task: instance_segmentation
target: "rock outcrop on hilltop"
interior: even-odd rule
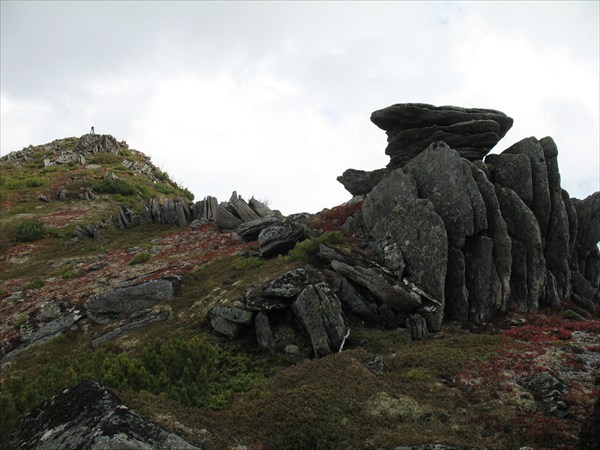
[[[361,210],[350,217],[344,227],[357,235],[370,251],[359,254],[321,245],[319,255],[327,270],[323,274],[346,311],[372,324],[406,328],[416,340],[440,330],[444,320],[484,323],[500,317],[512,309],[529,313],[544,307],[555,307],[567,300],[573,301],[583,316],[593,314],[599,299],[600,258],[597,243],[600,239],[600,192],[581,200],[571,199],[561,186],[557,160],[558,151],[552,139],[525,138],[497,155],[485,156],[512,126],[512,120],[500,111],[414,104],[399,104],[374,112],[370,120],[388,132],[389,144],[385,152],[392,157],[388,168],[367,172],[349,169],[338,179],[350,193],[363,198]],[[281,311],[292,317],[300,333],[311,333],[294,303],[265,293],[261,286],[246,295],[246,308],[262,312],[243,326],[255,326],[260,346],[281,350],[290,342],[277,340],[272,324],[281,323]],[[312,301],[314,312],[321,323],[337,322],[330,315],[332,310]],[[317,344],[313,340],[312,351],[318,356],[334,351],[336,346]],[[237,336],[242,329],[239,324],[224,327],[220,328],[236,331],[229,336]],[[283,235],[292,232],[289,225],[275,225]]]

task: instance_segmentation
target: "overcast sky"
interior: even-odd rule
[[[335,179],[347,168],[370,170],[386,166],[386,134],[369,121],[370,112],[397,103],[413,102],[499,109],[515,119],[515,125],[493,151],[497,153],[527,136],[552,136],[557,143],[563,187],[580,199],[599,189],[599,53],[599,1],[536,2],[164,2],[15,2],[1,1],[1,154],[68,136],[81,136],[94,125],[97,133],[110,134],[152,157],[153,162],[196,195],[196,201],[209,194],[226,201],[234,189],[246,199],[254,196],[287,214],[304,211],[313,212],[345,202],[351,197]]]

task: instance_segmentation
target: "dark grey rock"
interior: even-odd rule
[[[488,237],[480,235],[468,239],[463,249],[465,261],[465,283],[468,291],[469,307],[469,319],[479,323],[487,321],[502,310],[501,296],[496,294],[501,291],[500,281],[495,269],[493,257],[493,241]]]
[[[575,208],[568,192],[562,189],[561,194],[567,215],[569,226],[569,268],[576,270],[578,265],[578,260],[575,247],[576,246],[578,229],[578,220]]]
[[[352,169],[347,169],[342,175],[337,177],[337,181],[341,183],[347,191],[351,193],[354,196],[368,194],[372,189],[377,184],[390,173],[390,169],[384,168],[371,171],[367,171]]]
[[[410,333],[413,340],[422,340],[428,337],[428,332],[426,320],[421,315],[417,314],[411,314],[406,320],[405,325]]]
[[[297,242],[301,241],[304,237],[304,232],[301,227],[293,223],[287,223],[275,224],[263,229],[260,233],[258,237],[259,248],[261,256],[266,257],[270,257],[279,254],[285,254],[294,247]]]
[[[446,318],[465,322],[469,319],[469,294],[465,283],[465,257],[461,250],[450,247],[448,250],[448,261],[445,291],[446,304],[445,305],[445,314]]]
[[[400,280],[403,276],[406,267],[400,246],[391,236],[387,236],[386,238],[375,241],[373,245],[379,256],[379,261],[382,266],[389,270]]]
[[[590,282],[591,286],[596,287],[596,288],[600,287],[600,249],[597,247],[592,249],[586,260],[584,277]]]
[[[275,297],[294,298],[298,296],[308,285],[322,282],[321,278],[317,271],[309,267],[304,268],[298,268],[284,274],[272,280],[263,290],[262,295],[269,297]]]
[[[252,241],[257,240],[260,233],[263,229],[275,224],[280,223],[281,219],[274,215],[270,215],[268,216],[263,216],[253,220],[240,224],[236,230],[236,232],[246,241]]]
[[[261,217],[270,216],[270,215],[274,215],[274,211],[273,211],[264,203],[260,201],[255,199],[252,197],[249,201],[248,203],[251,208]]]
[[[374,267],[367,268],[358,266],[352,266],[343,262],[334,260],[331,263],[332,268],[340,274],[367,289],[384,304],[396,311],[403,312],[411,311],[421,304],[421,297],[414,292],[408,289],[401,283],[381,270]]]
[[[316,357],[321,357],[341,350],[349,332],[339,299],[335,295],[325,283],[307,286],[294,302],[293,309],[294,313],[301,323],[308,334]]]
[[[99,153],[104,152],[117,153],[120,147],[120,145],[114,137],[110,135],[90,134],[86,134],[81,137],[76,145],[76,151],[87,153]]]
[[[259,218],[260,217],[245,201],[242,197],[238,195],[235,190],[230,197],[229,204],[235,211],[235,212],[240,218],[243,222],[251,221]]]
[[[469,180],[465,176],[462,160],[458,153],[443,142],[435,142],[413,159],[403,168],[404,172],[412,175],[415,180],[420,198],[425,198],[432,203],[436,213],[441,217],[444,222],[449,244],[459,248],[464,244],[465,237],[475,234],[474,213],[470,195],[467,185]],[[482,205],[483,204],[479,192],[476,190]]]
[[[385,366],[384,361],[381,355],[377,355],[366,361],[366,362],[368,369],[373,373],[377,375],[379,375],[383,374],[385,370]]]
[[[262,288],[254,287],[247,290],[245,294],[245,305],[247,310],[254,311],[261,311],[282,310],[291,307],[291,298],[273,297],[262,296]]]
[[[217,315],[212,315],[210,318],[210,323],[214,330],[221,334],[229,337],[234,338],[238,337],[242,329],[242,325],[238,323],[229,321],[221,316]]]
[[[540,144],[543,148],[548,176],[548,180],[551,203],[551,212],[546,235],[545,255],[547,267],[554,277],[556,282],[557,295],[561,298],[566,298],[570,296],[569,245],[569,217],[563,199],[557,158],[558,152],[556,145],[551,138],[547,137],[540,140]]]
[[[559,294],[558,285],[555,277],[553,273],[548,270],[546,274],[546,281],[542,295],[540,299],[540,305],[550,307],[556,307],[560,305],[561,301],[561,297]]]
[[[370,323],[375,324],[379,322],[378,317],[378,309],[376,304],[368,300],[343,276],[334,271],[330,271],[328,274],[330,278],[330,284],[333,288],[337,296],[341,301],[353,314]]]
[[[579,272],[573,271],[571,274],[571,281],[572,285],[573,293],[585,299],[589,300],[589,302],[593,302],[596,296],[597,290],[598,292],[598,287],[594,286],[581,274]]]
[[[126,323],[117,327],[109,332],[102,335],[92,341],[92,347],[97,348],[103,343],[121,336],[131,331],[142,328],[153,323],[167,320],[170,316],[170,311],[160,311],[146,310],[134,313],[128,318]]]
[[[429,146],[433,141],[442,140],[459,152],[461,156],[469,160],[480,159],[505,135],[512,125],[512,119],[499,111],[484,109],[470,109],[451,106],[436,107],[431,105],[413,103],[411,104],[398,104],[373,112],[371,116],[371,121],[387,132],[389,144],[385,152],[392,157],[389,167],[400,167]]]
[[[215,218],[215,223],[221,228],[228,230],[234,230],[244,222],[238,217],[237,217],[229,211],[222,205],[218,205],[216,209]]]
[[[50,199],[45,195],[42,194],[38,195],[38,200],[42,201],[43,202],[50,202]]]
[[[143,418],[123,404],[117,396],[95,381],[86,380],[46,401],[37,407],[27,416],[19,422],[7,438],[7,448],[13,448],[42,450],[61,449],[65,450],[86,449],[120,450],[124,449],[135,450],[199,450],[178,436],[170,433]]]
[[[595,192],[587,197],[583,200],[577,200],[573,202],[577,215],[578,226],[576,248],[580,262],[584,261],[592,250],[600,240],[600,192]]]
[[[568,385],[563,381],[548,372],[543,371],[536,374],[525,382],[525,387],[530,390],[534,397],[538,401],[541,411],[546,415],[560,418],[564,418],[568,416],[570,408],[562,399],[568,391]]]
[[[63,187],[59,189],[58,197],[59,201],[67,201],[68,199],[68,192],[66,188]]]
[[[537,310],[541,293],[545,280],[545,260],[542,249],[542,240],[538,223],[533,213],[518,196],[514,191],[497,186],[496,191],[501,211],[506,222],[509,235],[515,240],[524,244],[526,261],[526,288],[527,292],[526,301],[526,311],[531,312]],[[516,269],[514,263],[511,272],[513,277],[523,275],[515,272]],[[512,298],[517,297],[514,292]],[[511,278],[511,290],[513,285]]]
[[[118,288],[91,299],[86,304],[89,316],[97,322],[102,323],[124,316],[128,316],[134,312],[146,309],[151,307],[158,303],[169,300],[174,297],[177,287],[176,282],[168,279],[159,279],[137,285],[126,287]]]
[[[257,339],[258,344],[262,347],[273,353],[276,349],[276,340],[272,330],[268,316],[265,312],[259,312],[256,316],[254,324],[255,324],[255,328]]]
[[[444,294],[447,265],[447,251],[448,245],[445,227],[442,219],[435,211],[431,201],[418,198],[417,186],[413,177],[409,174],[404,173],[402,169],[396,169],[372,190],[363,203],[362,211],[366,229],[374,240],[384,239],[390,236],[400,247],[406,266],[404,277],[413,282],[442,304],[435,320],[428,324],[429,331],[439,331],[439,326],[432,322],[440,322],[443,316]]]
[[[223,306],[214,307],[211,311],[211,315],[215,316],[219,316],[231,322],[247,325],[251,324],[254,317],[254,312],[234,307]]]
[[[522,140],[514,144],[503,152],[510,154],[524,154],[528,156],[530,161],[532,178],[532,189],[533,193],[531,209],[537,219],[542,240],[545,239],[551,212],[551,204],[547,170],[543,149],[538,140],[534,137],[530,137]]]
[[[486,175],[485,171],[478,169],[485,166],[482,162],[476,163],[470,163],[469,167],[484,202],[487,216],[487,229],[484,233],[491,238],[493,242],[493,251],[494,267],[500,283],[500,289],[492,294],[495,298],[490,302],[497,305],[501,305],[500,309],[505,310],[508,304],[508,300],[510,293],[510,282],[512,262],[511,247],[511,241],[506,224],[501,212],[496,193],[495,188]]]
[[[531,164],[528,156],[524,154],[511,154],[505,152],[501,154],[491,154],[486,157],[485,162],[489,170],[491,179],[494,183],[504,187],[509,188],[516,192],[524,203],[530,207],[532,206],[533,196],[532,173]]]

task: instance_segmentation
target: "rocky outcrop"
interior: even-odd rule
[[[259,232],[258,239],[260,253],[262,257],[269,257],[286,253],[294,247],[296,243],[304,239],[304,230],[299,226],[293,222],[287,222],[285,223],[280,223],[268,226]]]
[[[388,144],[385,153],[391,157],[388,167],[392,168],[401,167],[428,147],[432,142],[443,141],[458,152],[463,157],[470,160],[481,159],[490,151],[512,126],[513,120],[502,112],[488,109],[462,108],[451,106],[436,107],[426,104],[410,103],[412,104],[398,104],[373,112],[370,120],[388,134]]]
[[[361,213],[353,217],[352,230],[362,236],[377,253],[377,260],[390,269],[390,254],[401,274],[392,273],[415,284],[440,304],[431,306],[436,312],[417,311],[427,320],[428,331],[438,331],[444,316],[462,321],[485,322],[513,307],[530,313],[544,306],[557,306],[568,297],[589,312],[600,299],[600,252],[597,247],[600,236],[600,193],[596,193],[583,200],[572,199],[561,187],[556,145],[550,137],[539,140],[533,137],[523,139],[499,154],[485,156],[512,125],[512,119],[497,111],[413,104],[399,104],[374,112],[370,120],[387,132],[389,144],[385,152],[392,157],[387,169],[371,172],[348,170],[339,180],[353,193],[365,195]],[[332,268],[345,277],[345,281],[336,280],[336,290],[348,293],[350,309],[366,317],[377,316],[367,305],[356,286],[374,296],[368,289],[363,267],[348,269],[343,262],[332,262]],[[381,181],[372,185],[381,176]]]
[[[76,150],[83,153],[100,153],[104,152],[117,153],[120,147],[120,145],[114,137],[110,135],[94,134],[84,134],[79,140],[76,146]]]
[[[385,168],[372,171],[365,171],[353,169],[348,169],[340,176],[336,178],[344,187],[344,188],[354,196],[368,194],[373,188],[376,185],[389,174],[390,170]]]
[[[123,404],[116,395],[95,381],[86,380],[71,388],[65,390],[40,405],[18,423],[6,440],[6,448],[14,448],[35,450],[50,449],[83,449],[180,450],[199,450],[180,437],[165,430],[143,418]]]
[[[106,323],[121,317],[127,317],[133,313],[152,307],[158,303],[170,300],[175,296],[181,281],[179,277],[175,278],[172,277],[167,279],[159,279],[132,286],[122,287],[109,291],[87,301],[86,305],[89,317],[98,323]]]

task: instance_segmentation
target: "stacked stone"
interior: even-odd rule
[[[394,247],[405,267],[404,276],[437,301],[440,306],[424,301],[412,311],[396,309],[395,314],[417,312],[426,319],[429,331],[437,331],[445,317],[462,321],[485,322],[514,307],[529,313],[541,306],[556,306],[568,298],[577,303],[581,316],[594,312],[600,283],[600,255],[597,244],[600,239],[600,193],[593,194],[584,200],[573,199],[561,188],[556,146],[551,138],[526,138],[499,154],[482,159],[511,126],[512,120],[500,111],[408,104],[393,106],[373,113],[371,120],[388,132],[389,144],[386,151],[392,158],[389,166],[372,176],[347,171],[342,178],[351,193],[366,194],[362,210],[362,221],[370,241],[378,251],[380,259],[386,259],[380,242],[387,241],[386,248]],[[346,276],[347,281],[356,287],[356,281]]]

